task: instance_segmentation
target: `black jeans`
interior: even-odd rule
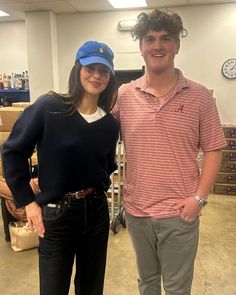
[[[75,259],[76,270],[74,279],[75,291],[75,295],[103,295],[103,290],[109,227],[109,216],[107,199],[104,193],[100,194],[95,193],[79,200],[73,201],[69,204],[64,203],[56,207],[49,205],[42,207],[45,230],[45,234],[44,238],[40,238],[39,249],[40,292],[40,295],[66,295],[69,293],[70,283],[74,260]]]

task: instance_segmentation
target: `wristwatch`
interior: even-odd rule
[[[204,198],[197,194],[194,194],[193,196],[194,198],[198,203],[200,207],[203,207],[207,205],[208,201]]]

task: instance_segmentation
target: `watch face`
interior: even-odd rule
[[[203,199],[202,198],[200,202],[199,200],[199,205],[202,207],[206,206],[208,202],[206,201],[208,200]]]
[[[236,58],[233,58],[226,60],[223,65],[222,68],[222,72],[225,77],[229,79],[233,79],[236,78]]]

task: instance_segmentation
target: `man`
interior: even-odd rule
[[[180,37],[186,36],[187,32],[183,27],[182,20],[178,14],[156,9],[149,13],[141,13],[138,17],[138,21],[132,30],[132,36],[139,41],[140,50],[146,65],[146,72],[144,76],[120,87],[118,99],[113,111],[115,115],[120,121],[126,152],[127,167],[123,201],[126,212],[126,221],[136,254],[139,277],[139,289],[141,295],[161,295],[161,279],[163,279],[163,285],[166,295],[190,295],[199,233],[199,216],[202,208],[207,202],[208,193],[213,183],[221,162],[221,149],[226,143],[213,97],[205,87],[184,77],[180,70],[174,68],[174,59],[180,48]],[[204,154],[204,162],[202,172],[200,176],[197,157],[200,147]]]

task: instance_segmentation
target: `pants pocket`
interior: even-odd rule
[[[190,225],[190,226],[196,224],[198,222],[199,218],[200,217],[196,217],[194,220],[190,221],[183,219],[185,218],[179,217],[180,220],[183,224]]]
[[[55,205],[55,207],[51,207],[47,205],[43,205],[42,207],[42,211],[43,221],[50,222],[57,221],[63,216],[65,211],[65,207],[60,205]]]

